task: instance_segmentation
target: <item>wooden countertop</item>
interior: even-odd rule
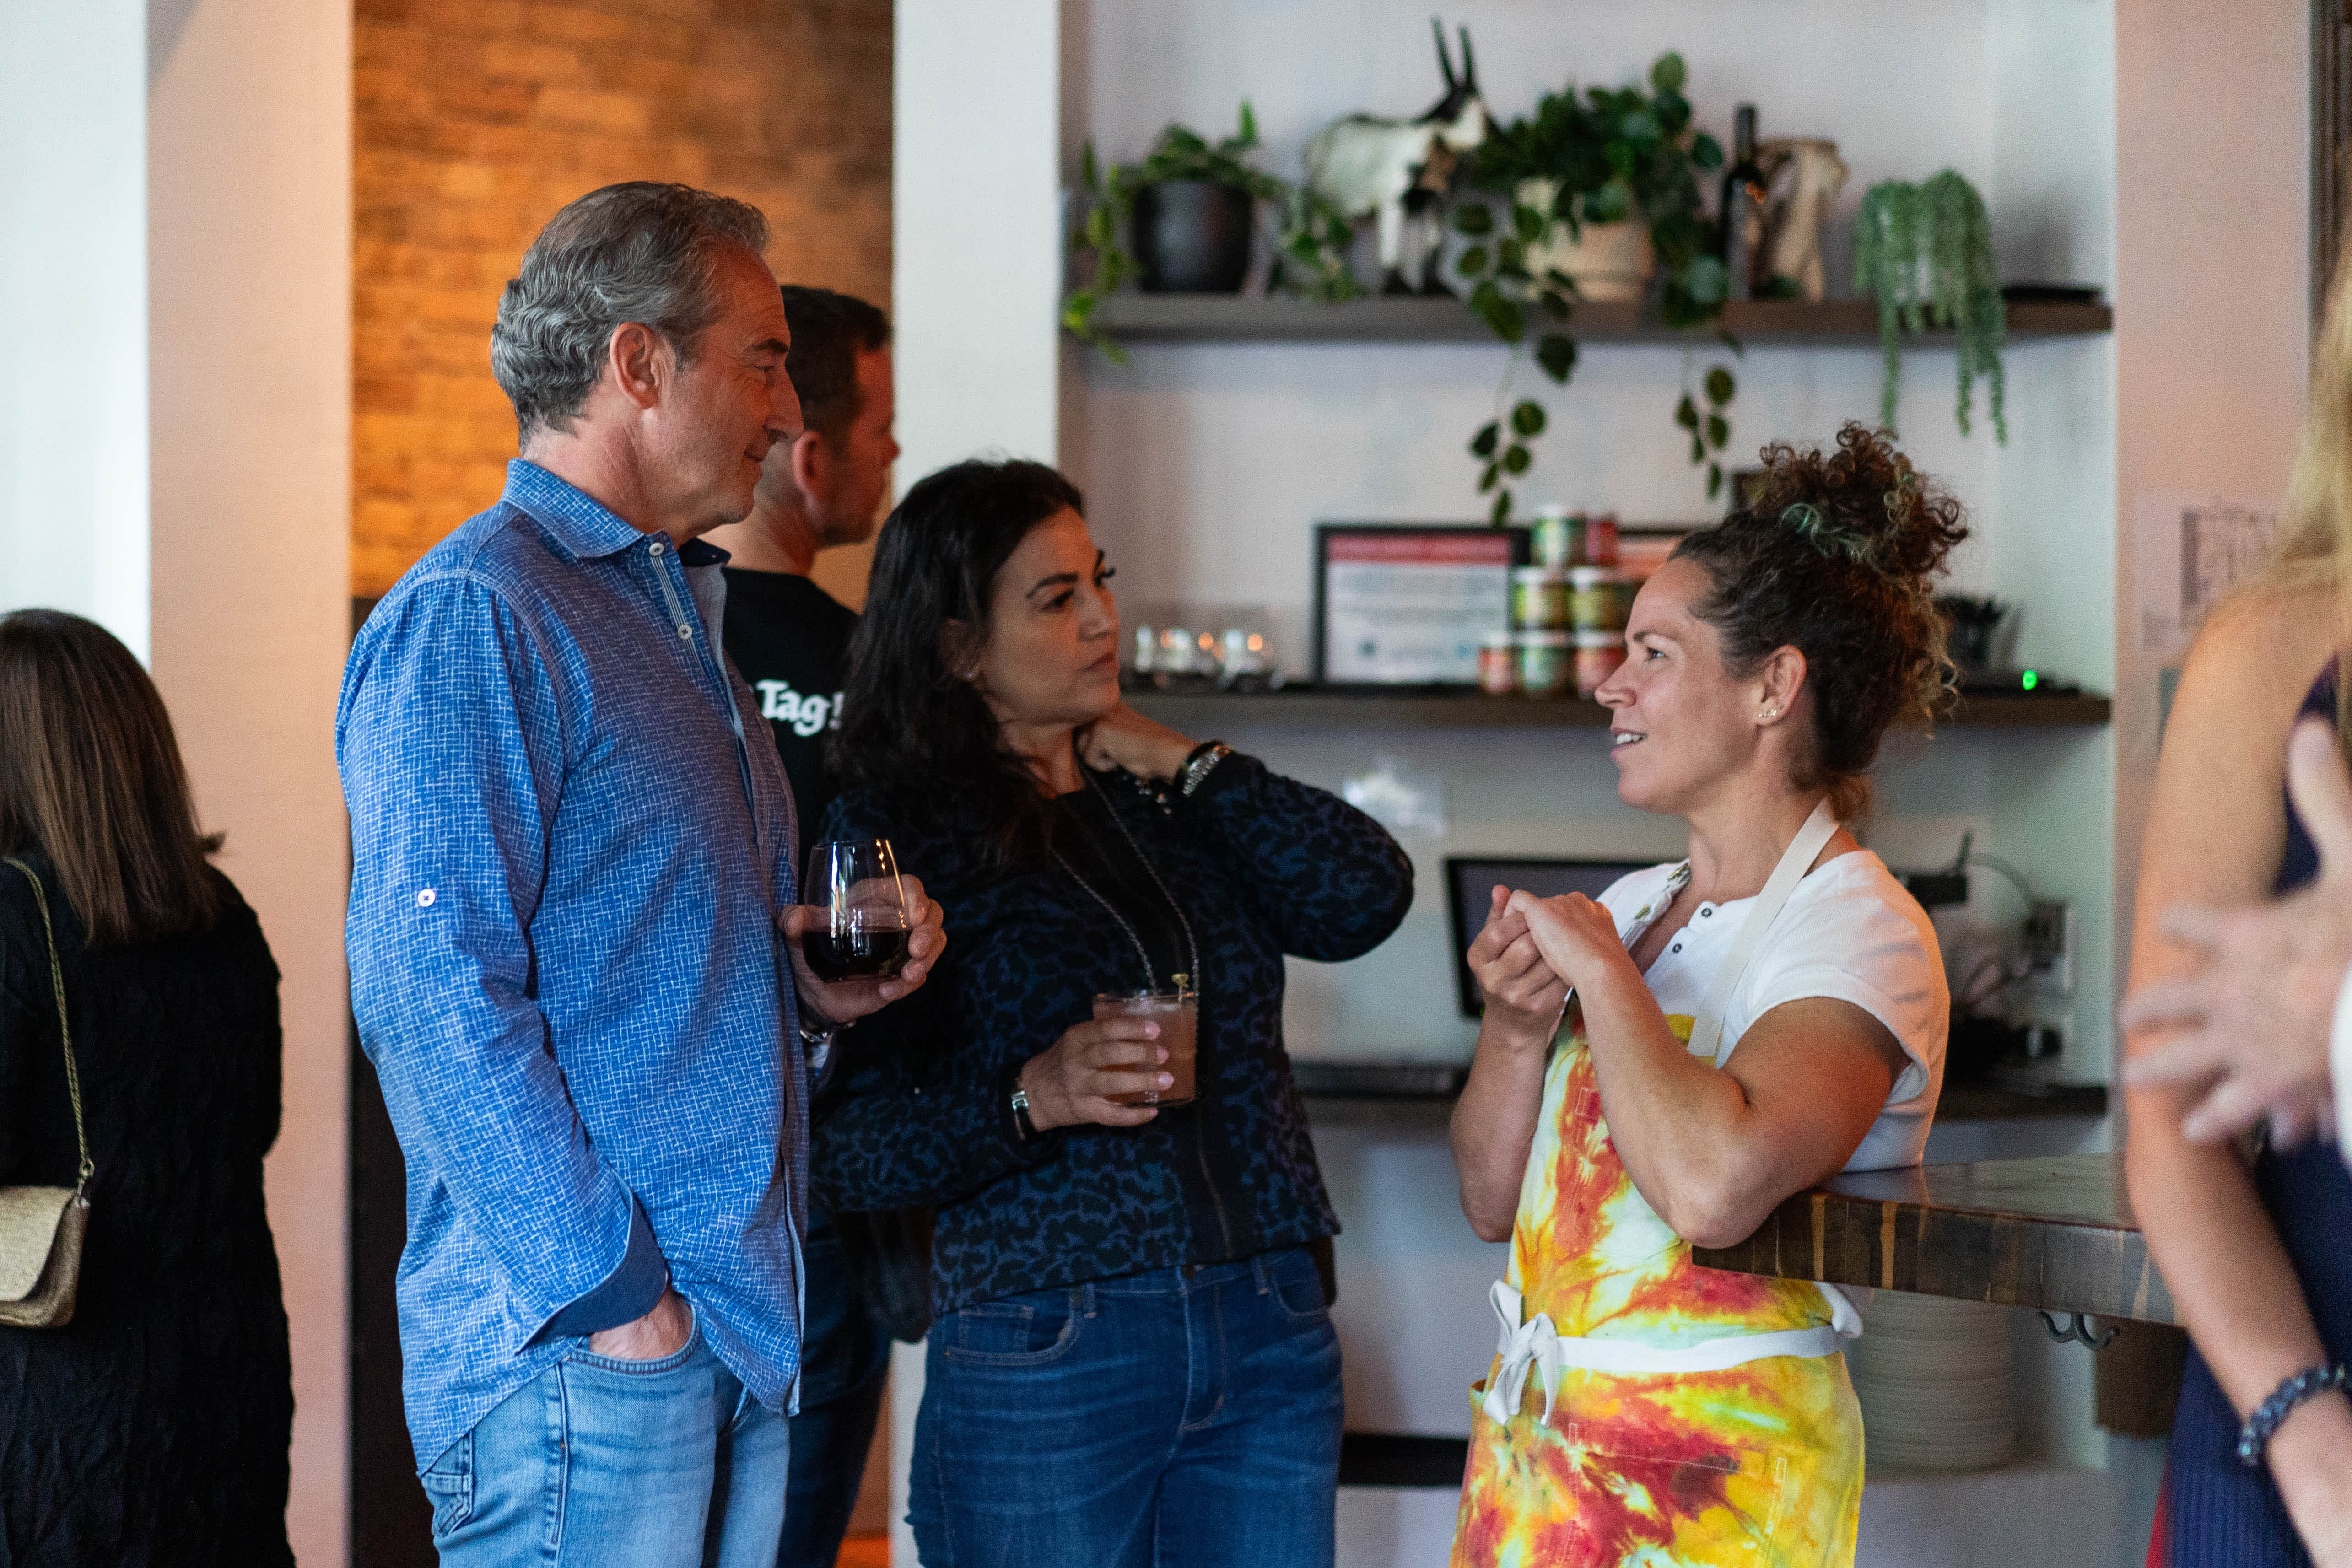
[[[1782,1203],[1752,1238],[1732,1248],[1694,1250],[1695,1260],[1711,1268],[2164,1323],[2177,1322],[2168,1291],[2150,1261],[2126,1195],[2120,1155],[2099,1154],[1938,1166],[1845,1175]]]

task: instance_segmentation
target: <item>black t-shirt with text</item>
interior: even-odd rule
[[[767,720],[792,786],[802,845],[814,841],[839,784],[823,758],[826,736],[838,729],[846,648],[858,617],[805,576],[730,568],[725,570],[727,591],[723,638],[725,651],[759,702],[761,716]]]

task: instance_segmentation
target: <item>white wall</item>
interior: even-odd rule
[[[2128,594],[2134,497],[2156,492],[2202,492],[2234,498],[2283,499],[2300,428],[2308,351],[2308,8],[2299,0],[2249,0],[2221,10],[2190,0],[2117,0],[2118,411],[2118,571]],[[2118,910],[2129,911],[2136,858],[2160,737],[2159,662],[2141,654],[2126,627],[2117,630]]]
[[[331,750],[332,712],[349,628],[351,26],[349,5],[326,0],[179,0],[156,6],[148,133],[152,377],[154,674],[173,711],[205,826],[228,832],[222,863],[257,911],[283,974],[284,1124],[268,1167],[271,1215],[291,1323],[296,1406],[289,1531],[305,1565],[339,1564],[346,1556],[345,1089],[348,1005],[341,936],[347,876],[347,836]]]
[[[0,340],[8,346],[0,359],[0,611],[34,605],[70,610],[102,622],[143,658],[148,651],[148,448],[143,416],[148,385],[145,14],[143,0],[79,0],[74,4],[19,3],[0,6]]]
[[[1055,330],[1059,267],[1060,8],[1055,0],[898,0],[894,41],[893,294],[900,458],[894,474],[900,486],[949,463],[982,453],[1055,460],[1061,352]],[[890,1398],[891,1561],[912,1565],[918,1559],[905,1517],[915,1415],[923,1386],[921,1347],[894,1346]]]

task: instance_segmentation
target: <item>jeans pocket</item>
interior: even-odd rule
[[[979,1366],[1024,1367],[1045,1365],[1066,1356],[1076,1341],[1081,1320],[1076,1290],[1034,1292],[972,1305],[950,1312],[933,1333],[944,1333],[943,1352],[950,1360]]]
[[[1276,1253],[1267,1260],[1266,1272],[1273,1292],[1286,1315],[1301,1326],[1324,1321],[1329,1316],[1320,1279],[1311,1256],[1303,1249],[1291,1249]]]
[[[469,1521],[474,1506],[473,1434],[469,1432],[459,1437],[418,1477],[432,1509],[431,1531],[436,1543]]]
[[[686,1364],[701,1347],[700,1318],[688,1305],[692,1316],[689,1334],[680,1348],[666,1356],[638,1359],[599,1354],[588,1349],[589,1341],[584,1337],[578,1342],[578,1347],[563,1356],[566,1362],[632,1376],[649,1377],[675,1371]]]

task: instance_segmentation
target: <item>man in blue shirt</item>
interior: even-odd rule
[[[799,954],[792,796],[752,698],[720,653],[724,555],[698,536],[745,515],[769,445],[797,434],[800,411],[783,367],[790,337],[756,209],[681,186],[628,183],[591,193],[560,212],[526,253],[493,329],[492,367],[517,410],[522,445],[499,503],[442,540],[380,602],[352,651],[336,731],[355,855],[347,937],[356,1016],[407,1160],[409,1203],[399,1291],[407,1416],[445,1565],[771,1566],[785,1497],[786,1410],[797,1382],[809,1065],[839,1028],[916,988],[944,946],[937,912],[910,879],[911,961],[895,981],[817,982]]]

